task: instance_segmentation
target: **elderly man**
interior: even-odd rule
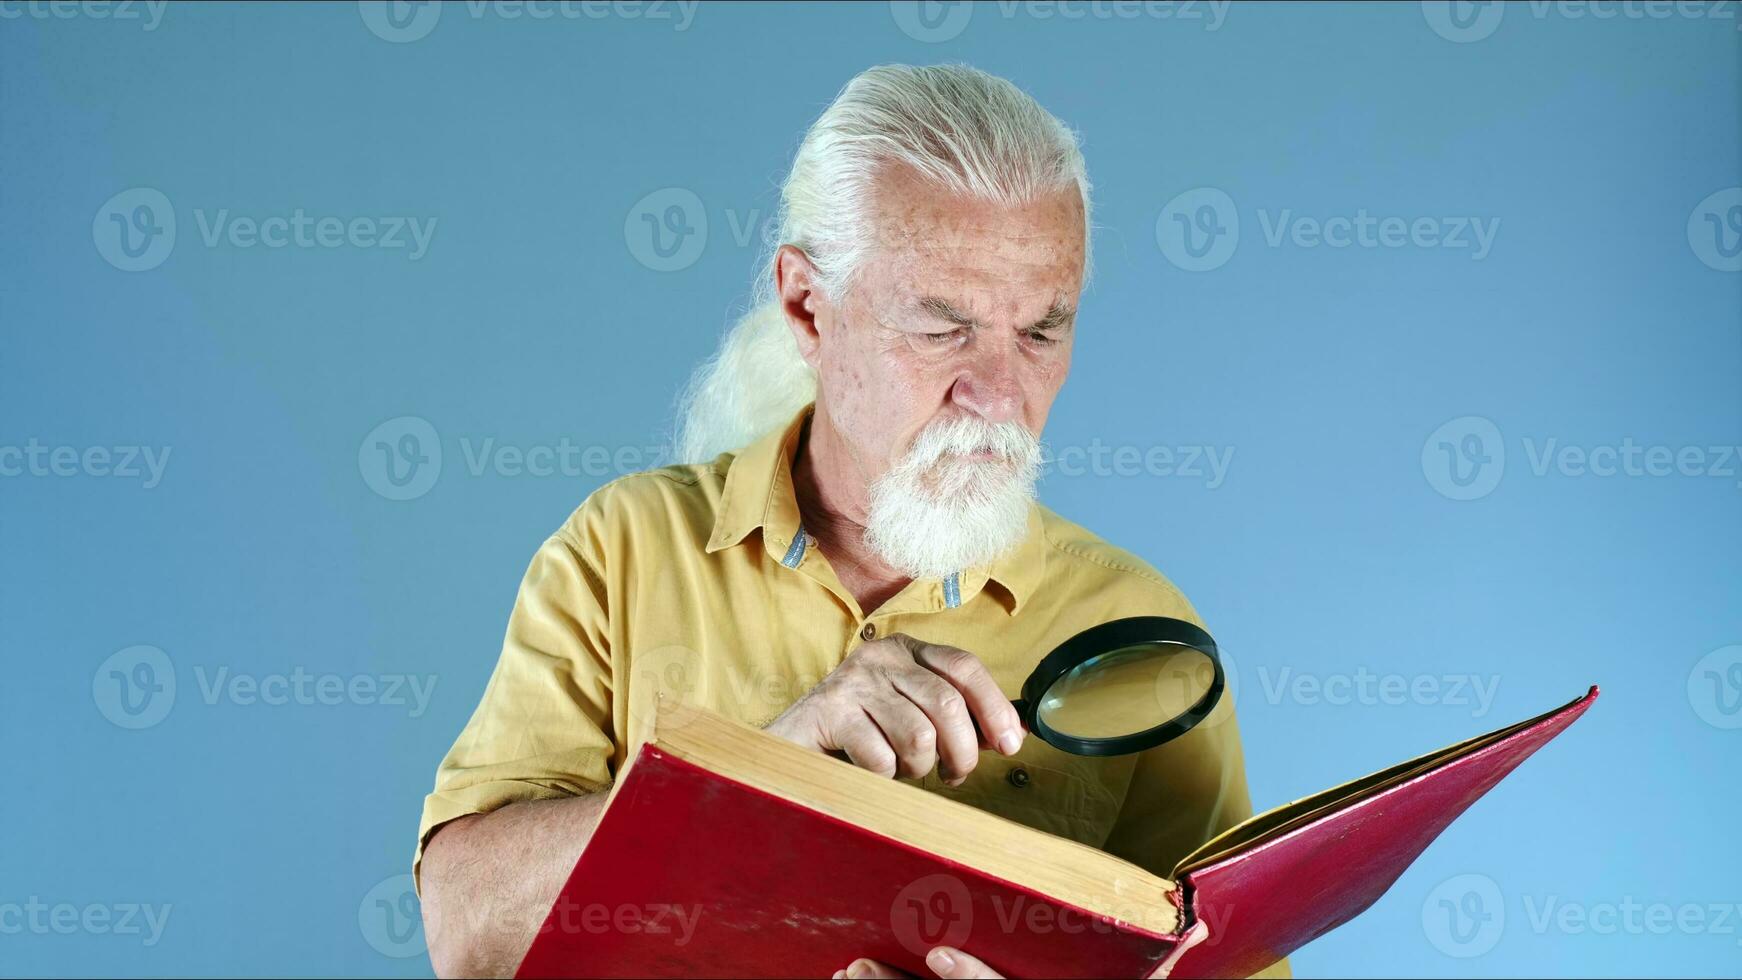
[[[1186,737],[1136,756],[1082,759],[1027,738],[1009,700],[1038,659],[1072,634],[1110,619],[1147,614],[1197,620],[1185,598],[1151,566],[1034,503],[1040,435],[1069,369],[1088,251],[1089,185],[1074,135],[1013,84],[969,68],[884,66],[856,76],[806,134],[783,189],[780,231],[753,306],[684,396],[680,446],[694,463],[621,478],[593,493],[538,551],[520,589],[499,663],[475,714],[444,761],[425,806],[416,861],[433,963],[440,974],[511,974],[592,832],[652,696],[663,688],[812,749],[1167,873],[1180,856],[1250,814],[1237,728],[1226,704]],[[926,961],[941,977],[995,976],[967,952],[937,948]],[[841,976],[895,975],[843,948]]]

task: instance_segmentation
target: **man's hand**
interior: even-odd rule
[[[981,748],[994,748],[1008,756],[1020,749],[1024,735],[1017,712],[977,656],[956,648],[925,643],[901,633],[858,646],[837,668],[766,727],[767,731],[800,745],[825,752],[839,752],[860,767],[885,776],[922,777],[936,767],[947,784],[960,785],[974,768]]]
[[[1001,975],[976,958],[956,949],[941,946],[933,948],[926,956],[926,965],[939,977],[948,980],[1004,980]],[[835,972],[833,980],[897,980],[910,976],[874,960],[860,959],[850,964],[846,969]]]

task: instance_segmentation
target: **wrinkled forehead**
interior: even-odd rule
[[[968,290],[990,289],[1065,300],[1073,304],[1082,282],[1086,232],[1080,193],[1073,187],[1045,194],[1031,201],[1008,204],[962,194],[911,173],[897,171],[879,178],[870,219],[877,237],[867,261],[898,281],[913,283],[919,280],[956,284]]]

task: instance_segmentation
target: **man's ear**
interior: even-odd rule
[[[824,300],[816,285],[818,271],[809,256],[792,244],[783,244],[777,251],[773,269],[778,304],[803,358],[814,369],[818,369],[822,339],[818,321],[818,311]]]

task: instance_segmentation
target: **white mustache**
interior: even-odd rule
[[[1038,439],[1023,426],[1015,422],[994,423],[969,416],[959,416],[931,424],[921,432],[900,464],[901,469],[927,470],[947,457],[988,453],[1001,459],[1022,462],[1037,460],[1040,453]]]

